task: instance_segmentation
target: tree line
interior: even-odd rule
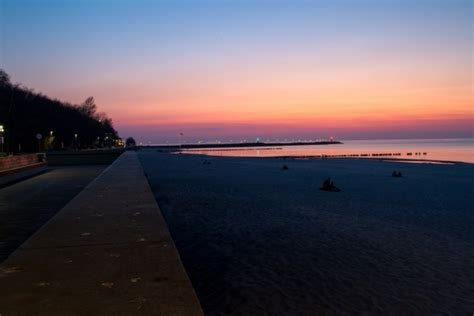
[[[6,72],[0,69],[0,123],[3,127],[3,149],[7,152],[35,152],[40,150],[78,149],[114,146],[119,138],[111,119],[104,113],[97,111],[97,106],[93,97],[89,97],[81,104],[72,104],[51,98],[19,84],[13,84]]]

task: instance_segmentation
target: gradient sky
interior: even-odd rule
[[[158,1],[0,0],[0,67],[9,73],[14,81],[61,100],[79,103],[89,96],[94,96],[101,111],[108,113],[122,137],[131,136],[144,143],[208,140],[275,139],[314,139],[332,136],[343,139],[473,137],[473,5],[471,0],[274,1]]]

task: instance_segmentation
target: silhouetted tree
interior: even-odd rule
[[[0,85],[5,86],[5,85],[9,85],[11,84],[9,75],[4,71],[5,70],[0,69]]]
[[[96,115],[97,106],[93,97],[91,97],[93,96],[89,97],[80,105],[77,108],[79,111],[90,117],[94,117],[95,113]]]
[[[128,137],[126,140],[126,147],[132,147],[136,146],[136,142],[133,137]]]
[[[7,73],[0,69],[0,124],[5,126],[5,138],[9,149],[14,152],[18,151],[20,143],[22,150],[32,152],[38,150],[37,134],[43,134],[43,148],[46,148],[46,141],[51,139],[51,131],[55,142],[47,144],[55,148],[68,147],[72,148],[79,144],[81,148],[102,146],[105,139],[114,139],[118,137],[117,132],[113,127],[112,120],[103,113],[97,113],[97,107],[93,97],[89,97],[80,105],[73,105],[69,103],[51,99],[44,95],[22,86],[12,84]]]

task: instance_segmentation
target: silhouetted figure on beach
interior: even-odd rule
[[[282,170],[288,170],[289,169],[287,165],[283,165]]]
[[[402,177],[402,173],[399,171],[393,171],[392,173],[392,177]]]
[[[211,162],[207,160],[205,160],[204,159],[203,164],[207,165],[211,164]]]
[[[324,181],[322,187],[321,186],[320,190],[332,192],[338,192],[341,190],[335,186],[333,181],[332,181],[330,177],[329,177],[325,180]]]

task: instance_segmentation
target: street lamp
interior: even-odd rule
[[[51,129],[50,134],[51,138],[53,135],[53,131]]]
[[[0,125],[0,152],[3,153],[3,147],[4,139],[3,135],[4,131],[4,126],[2,125]]]
[[[74,137],[75,141],[74,139],[76,150],[77,148],[77,140],[78,134],[76,133],[75,132]]]

